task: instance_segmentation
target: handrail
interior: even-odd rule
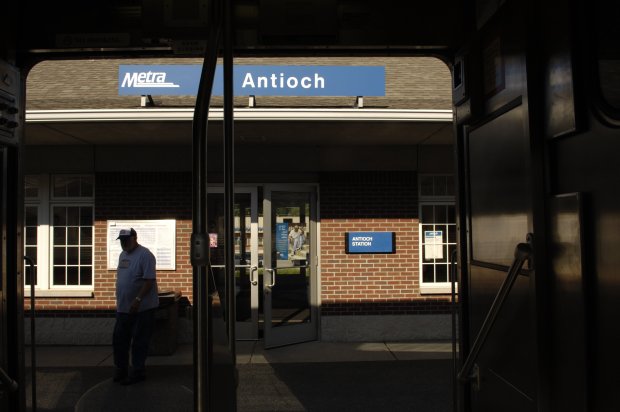
[[[8,387],[9,392],[14,392],[18,390],[18,383],[14,380],[0,367],[0,383]]]
[[[457,377],[460,382],[465,383],[478,378],[478,372],[472,373],[476,361],[481,350],[485,343],[489,333],[494,324],[501,309],[511,289],[525,262],[533,256],[533,235],[528,233],[527,240],[528,243],[519,243],[515,249],[514,260],[508,271],[506,278],[500,288],[477,336],[475,340],[472,348]]]
[[[191,261],[193,268],[193,282],[192,287],[194,299],[193,336],[194,407],[195,412],[204,412],[210,410],[210,399],[215,399],[216,394],[212,393],[211,379],[213,367],[213,354],[212,341],[213,319],[211,291],[209,284],[209,258],[207,220],[207,125],[209,118],[209,109],[217,63],[217,58],[222,28],[222,0],[207,2],[208,8],[207,13],[209,20],[207,25],[208,31],[207,39],[194,112],[192,127],[192,239]]]
[[[452,337],[452,373],[453,405],[453,411],[458,412],[458,383],[455,377],[458,369],[457,348],[457,326],[456,328],[457,319],[456,286],[458,250],[454,248],[450,258],[450,271],[451,293],[451,315]]]
[[[30,309],[31,343],[31,374],[32,406],[31,408],[33,412],[36,412],[37,408],[36,383],[36,343],[35,326],[36,312],[35,314],[36,305],[35,292],[36,276],[33,259],[27,256],[23,256],[24,260],[28,263],[30,271]]]

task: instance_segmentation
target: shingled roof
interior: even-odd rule
[[[202,60],[193,58],[162,59],[126,59],[47,61],[36,65],[31,71],[27,79],[27,110],[108,109],[127,109],[140,107],[140,96],[118,96],[118,66],[128,64],[200,64]],[[428,57],[335,57],[247,58],[235,58],[235,64],[242,65],[370,65],[386,66],[386,97],[364,97],[364,107],[379,109],[441,109],[448,110],[452,108],[451,95],[451,77],[448,67],[439,59]],[[269,108],[351,108],[355,102],[354,97],[257,97],[257,106]],[[193,107],[195,96],[153,96],[156,106],[166,108]],[[248,107],[248,97],[235,97],[235,106]],[[222,98],[215,96],[211,101],[212,106],[222,106]]]

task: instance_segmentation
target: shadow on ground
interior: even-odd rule
[[[451,412],[451,362],[447,360],[416,360],[418,361],[380,362],[243,364],[238,366],[239,374],[239,384],[237,392],[237,408],[239,412],[272,411],[385,411]],[[37,375],[37,410],[41,412],[106,411],[114,412],[135,411],[192,411],[193,370],[191,366],[150,366],[148,380],[127,388],[111,382],[113,367],[94,367],[64,368],[39,368]],[[27,395],[31,393],[28,386]]]
[[[247,365],[239,366],[240,381],[238,397],[238,411],[404,411],[427,412],[448,412],[452,411],[451,390],[451,364],[449,360],[427,360],[423,361],[319,363]]]

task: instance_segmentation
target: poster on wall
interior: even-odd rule
[[[443,250],[444,250],[443,243],[443,231],[424,231],[424,260],[435,259],[443,259],[444,255]]]
[[[176,220],[109,220],[107,223],[107,252],[108,256],[107,261],[108,270],[116,270],[119,256],[122,251],[119,240],[117,240],[119,230],[123,228],[133,228],[137,233],[137,237],[138,243],[148,248],[156,256],[156,270],[176,270]]]
[[[288,260],[288,247],[289,243],[288,236],[289,231],[288,228],[288,223],[276,223],[276,242],[277,260]]]
[[[210,248],[218,248],[218,234],[216,233],[209,233],[209,242]]]

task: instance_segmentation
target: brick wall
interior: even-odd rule
[[[416,175],[412,172],[345,172],[341,173],[325,173],[321,175],[321,285],[322,315],[436,314],[449,312],[449,299],[442,297],[426,297],[419,294],[419,239],[417,185]],[[396,254],[371,254],[357,255],[345,253],[345,233],[352,231],[385,231],[396,232]]]
[[[322,315],[355,315],[449,313],[448,297],[421,296],[419,292],[419,250],[417,182],[414,172],[344,172],[320,174]],[[107,269],[106,233],[108,220],[145,219],[176,219],[176,271],[157,271],[159,290],[177,290],[192,301],[192,270],[189,260],[189,247],[191,232],[191,173],[98,173],[96,177],[95,226],[95,279],[94,298],[37,298],[37,309],[53,315],[68,310],[91,316],[101,312],[112,313],[115,307],[115,271]],[[345,255],[345,233],[349,231],[396,231],[396,254]]]
[[[192,227],[191,220],[191,173],[98,173],[96,177],[95,188],[96,192],[95,207],[95,251],[94,255],[95,275],[94,298],[37,298],[36,308],[47,312],[52,316],[56,311],[75,310],[92,315],[100,311],[109,312],[115,310],[115,270],[107,270],[107,220],[150,219],[175,219],[177,239],[176,246],[176,271],[157,271],[159,291],[174,290],[181,291],[183,295],[191,300],[192,294],[192,269],[189,259],[189,247]],[[138,232],[138,243],[141,236]]]

